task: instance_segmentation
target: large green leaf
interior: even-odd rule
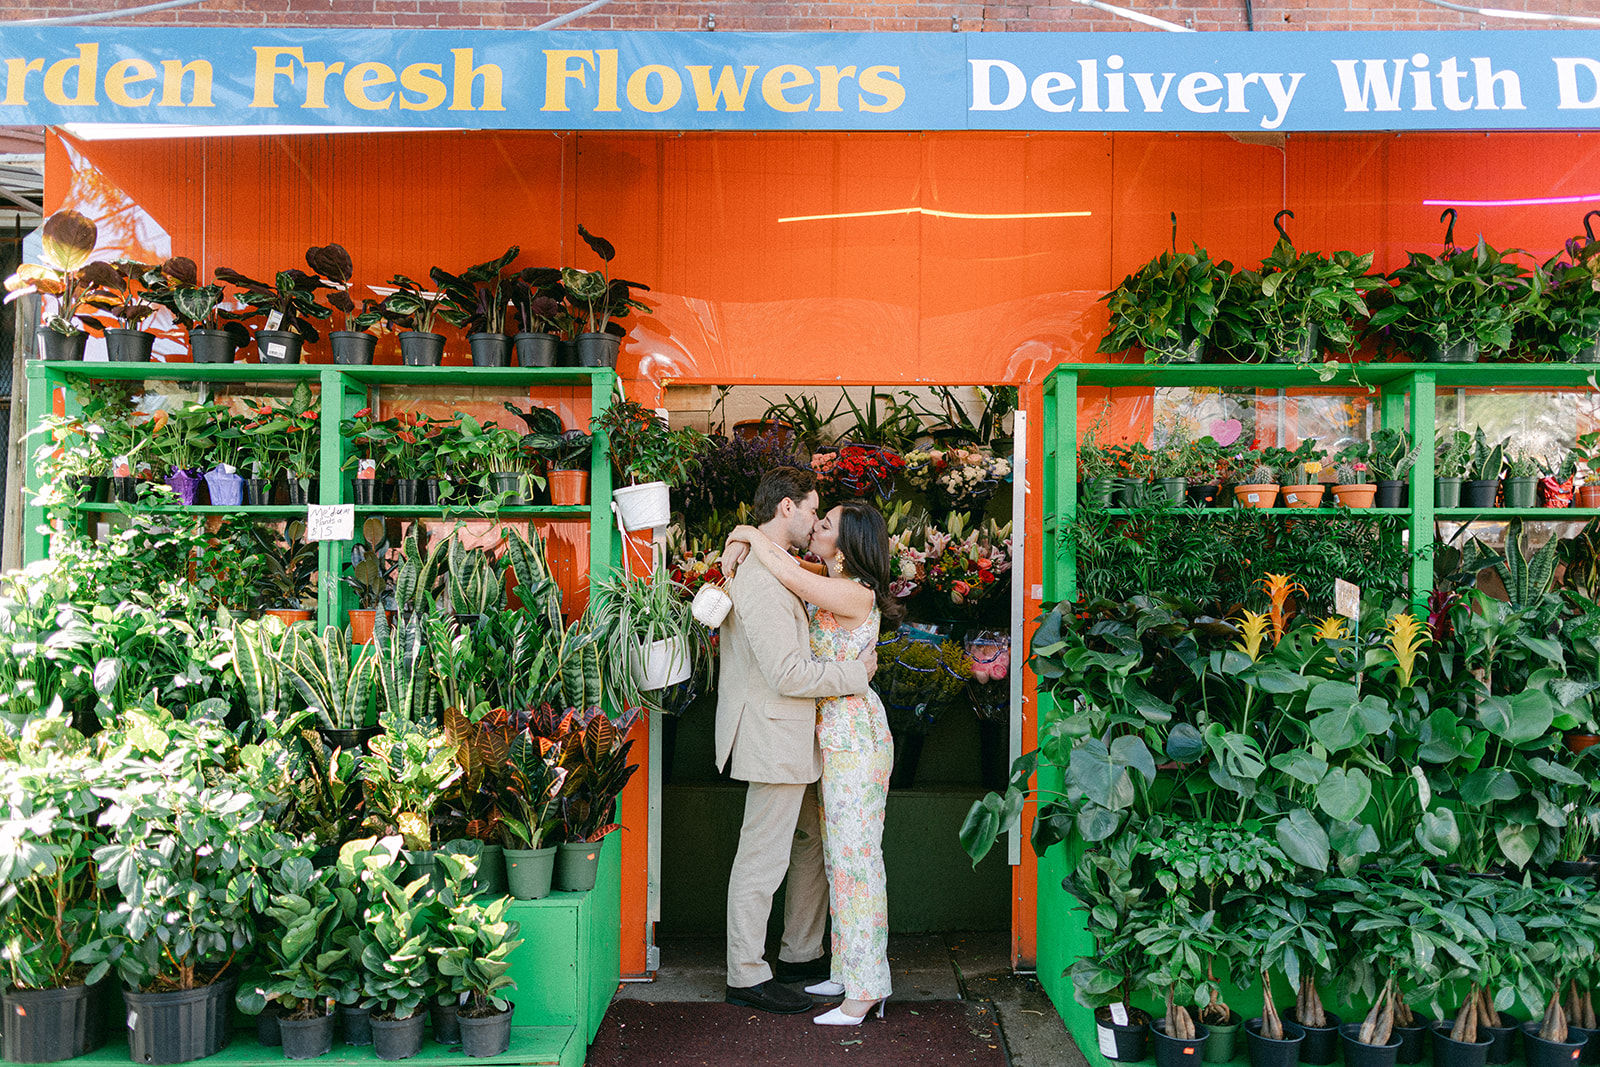
[[[1226,731],[1221,723],[1212,723],[1206,728],[1204,735],[1207,745],[1229,775],[1235,778],[1253,780],[1259,777],[1266,768],[1264,757],[1257,743],[1251,738],[1243,734]]]
[[[1556,709],[1543,690],[1531,690],[1509,697],[1492,696],[1483,698],[1479,705],[1479,718],[1486,729],[1511,744],[1520,745],[1537,740],[1550,731]]]
[[[1303,750],[1293,749],[1273,757],[1271,762],[1273,767],[1291,778],[1304,784],[1314,786],[1321,782],[1329,770],[1326,761],[1315,757]]]
[[[1526,866],[1532,858],[1534,851],[1538,844],[1540,833],[1538,823],[1509,823],[1496,829],[1496,837],[1502,853],[1513,866],[1519,868]]]
[[[1327,835],[1312,813],[1304,808],[1297,808],[1276,825],[1276,839],[1279,846],[1289,858],[1301,866],[1318,871],[1327,871],[1330,855],[1330,847]]]
[[[1333,768],[1316,787],[1317,805],[1332,819],[1341,822],[1353,821],[1364,811],[1371,797],[1372,789],[1366,774],[1358,768]]]
[[[1495,801],[1507,801],[1516,799],[1522,791],[1510,771],[1503,768],[1484,767],[1470,774],[1460,782],[1458,789],[1462,801],[1470,805],[1479,806]]]

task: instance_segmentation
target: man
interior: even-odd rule
[[[874,653],[857,662],[815,662],[811,656],[808,619],[804,604],[752,556],[741,562],[729,584],[734,606],[720,628],[720,666],[715,751],[719,770],[731,760],[731,776],[749,783],[739,846],[730,876],[727,905],[727,1003],[778,1013],[800,1013],[813,1007],[810,997],[779,982],[829,978],[829,961],[822,944],[827,905],[816,789],[822,766],[816,735],[816,699],[865,693],[877,660]],[[777,544],[801,551],[809,544],[819,501],[814,473],[786,467],[767,474],[759,484],[752,507],[758,527]],[[772,898],[787,870],[788,881],[777,980],[763,957]]]

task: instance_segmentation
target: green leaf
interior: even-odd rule
[[[1271,762],[1273,767],[1293,779],[1308,785],[1314,786],[1321,782],[1328,770],[1328,764],[1303,750],[1294,749],[1273,757]]]
[[[1539,841],[1540,831],[1537,823],[1513,823],[1500,826],[1496,831],[1496,837],[1502,853],[1512,865],[1518,868],[1526,866],[1532,858]]]
[[[1496,767],[1485,767],[1473,772],[1460,782],[1459,795],[1464,803],[1479,807],[1492,801],[1507,801],[1516,799],[1522,792],[1510,770]]]
[[[1263,754],[1254,740],[1243,734],[1226,732],[1221,723],[1211,723],[1203,734],[1207,744],[1228,775],[1235,778],[1253,780],[1259,777],[1266,768]]]
[[[1316,787],[1317,805],[1332,819],[1342,822],[1355,820],[1365,809],[1372,795],[1371,785],[1365,773],[1358,768],[1333,768]]]
[[[1189,723],[1180,723],[1173,727],[1166,740],[1165,749],[1168,758],[1177,763],[1193,763],[1205,752],[1205,742],[1199,730]]]
[[[1301,866],[1318,871],[1327,871],[1330,855],[1330,848],[1327,835],[1310,811],[1304,808],[1297,808],[1276,825],[1276,839],[1279,846],[1288,857]]]

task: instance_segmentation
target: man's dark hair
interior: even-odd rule
[[[752,505],[754,525],[760,526],[774,518],[783,499],[791,499],[798,505],[811,493],[817,490],[816,474],[811,469],[783,467],[765,473],[757,487]]]

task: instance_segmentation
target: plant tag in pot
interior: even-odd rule
[[[128,456],[115,456],[113,462],[113,477],[132,477],[133,473]]]
[[[1110,1005],[1110,1012],[1113,1023],[1120,1025],[1129,1025],[1129,1019],[1128,1013],[1124,1004],[1118,1002]]]
[[[1103,1056],[1110,1060],[1117,1060],[1117,1050],[1115,1032],[1108,1026],[1101,1024],[1097,1026],[1097,1040],[1099,1051]]]
[[[1358,620],[1360,609],[1360,591],[1359,587],[1342,579],[1335,579],[1334,585],[1336,613],[1352,620]]]
[[[268,314],[264,328],[268,331],[277,331],[280,329],[283,319],[282,311],[274,310]],[[281,354],[283,347],[281,346],[271,346],[277,348],[277,351],[271,354]]]
[[[357,474],[357,479],[376,479],[376,461],[371,459],[362,459],[358,461]]]

